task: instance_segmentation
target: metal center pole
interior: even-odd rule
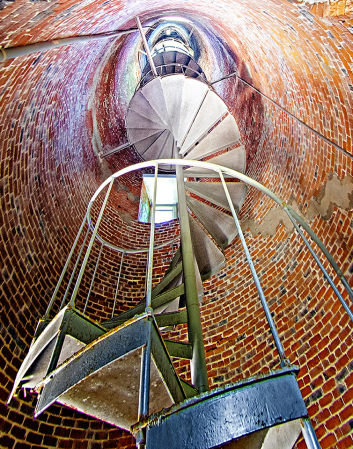
[[[182,166],[176,165],[176,174],[180,227],[180,237],[184,277],[185,292],[188,318],[188,331],[189,341],[192,346],[191,377],[193,385],[201,392],[209,391],[205,352],[203,340],[201,319],[196,280],[193,249],[190,230],[189,217],[187,210],[183,170]]]

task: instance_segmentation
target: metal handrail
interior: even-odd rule
[[[217,172],[220,175],[225,174],[238,179],[250,185],[263,192],[279,205],[288,215],[291,220],[295,218],[303,228],[307,231],[310,236],[315,236],[315,243],[320,242],[319,246],[328,260],[341,281],[351,300],[353,301],[353,292],[342,272],[338,267],[336,263],[332,263],[333,259],[326,247],[320,240],[303,219],[298,220],[297,216],[294,215],[292,209],[272,191],[258,182],[244,174],[229,168],[208,162],[180,159],[159,159],[157,165],[172,165],[203,168]],[[145,168],[154,167],[158,161],[145,161],[125,168],[110,176],[100,187],[92,197],[90,204],[94,202],[100,192],[111,180],[119,177],[127,173]],[[353,314],[348,305],[339,291],[335,288],[335,293],[353,322]],[[327,280],[330,279],[334,283],[321,263],[320,268]],[[314,251],[307,240],[303,240],[310,251]],[[198,177],[207,177],[207,175],[198,175]]]
[[[181,67],[185,69],[191,70],[192,72],[197,73],[200,77],[204,78],[204,82],[208,84],[209,84],[203,72],[201,72],[201,73],[196,70],[191,68],[184,64],[174,62],[174,63],[163,64],[155,66],[158,72],[158,68],[163,67],[176,66]],[[141,78],[136,87],[135,92],[139,89],[141,84],[147,76],[147,75],[151,74],[152,70],[150,70]],[[161,77],[165,76],[169,76],[173,74],[164,75],[160,74],[156,74]],[[184,74],[185,76],[185,71]]]

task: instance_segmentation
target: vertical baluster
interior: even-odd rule
[[[110,182],[102,205],[100,211],[99,215],[88,246],[85,257],[82,264],[71,298],[70,303],[71,307],[75,307],[75,301],[77,294],[87,263],[98,230],[104,211],[105,207],[107,203],[110,192],[114,182],[114,178],[112,178]]]
[[[99,254],[97,258],[95,269],[93,275],[90,286],[89,293],[88,293],[84,308],[83,312],[85,315],[86,310],[89,300],[92,290],[98,266],[101,256],[102,251],[104,247],[104,244],[102,244],[100,249]]]
[[[120,280],[122,268],[125,253],[123,250],[121,258],[119,271],[118,276],[117,284],[115,293],[113,306],[112,313],[111,317],[113,318],[115,311],[117,296],[118,291],[119,287]]]
[[[61,309],[63,308],[73,280],[83,251],[90,229],[91,228],[88,228],[83,242],[78,256],[72,273],[68,284],[63,298],[59,310],[63,310]]]
[[[286,357],[276,328],[273,320],[271,314],[269,307],[266,300],[258,277],[249,251],[239,222],[237,216],[236,212],[227,187],[223,174],[221,170],[219,170],[219,175],[221,179],[224,190],[230,207],[243,248],[251,271],[259,296],[274,340],[280,359],[281,367],[290,366],[290,363]]]
[[[138,421],[147,418],[149,411],[150,368],[151,356],[151,338],[150,334],[151,330],[151,321],[149,324],[149,329],[146,346],[144,346],[142,350],[141,363],[140,386],[140,391]],[[150,314],[152,313],[151,304],[152,280],[153,265],[154,245],[155,217],[157,188],[158,166],[157,162],[155,166],[154,189],[151,218],[150,237],[148,259],[147,289],[146,300],[146,313]]]
[[[49,314],[54,303],[60,287],[71,259],[74,251],[78,242],[80,236],[84,227],[87,217],[87,211],[80,227],[75,240],[65,264],[60,277],[47,308],[47,309],[43,318],[45,320],[49,318]]]

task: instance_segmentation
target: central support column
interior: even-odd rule
[[[176,174],[178,198],[180,227],[181,231],[180,236],[183,267],[186,302],[188,318],[188,331],[189,341],[192,346],[191,377],[192,383],[201,393],[209,390],[205,354],[198,297],[194,261],[194,257],[190,231],[189,218],[187,210],[185,192],[183,170],[182,166],[176,166]]]

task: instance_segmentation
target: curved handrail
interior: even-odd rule
[[[293,223],[294,219],[298,221],[299,225],[303,227],[318,245],[338,276],[352,301],[353,301],[353,292],[339,267],[323,243],[302,218],[297,215],[289,205],[269,189],[260,183],[244,174],[232,169],[219,165],[208,162],[180,159],[160,159],[157,161],[148,161],[139,163],[132,166],[126,167],[112,175],[101,185],[90,200],[90,204],[94,202],[98,195],[104,188],[108,184],[113,180],[132,171],[163,165],[176,165],[185,167],[197,167],[207,169],[218,173],[220,177],[225,174],[238,179],[250,185],[263,192],[279,205],[287,214]],[[339,289],[333,287],[334,283],[322,264],[318,264],[321,270],[333,289],[338,298],[353,322],[353,314],[348,305],[338,290]],[[312,254],[315,252],[305,238],[304,242]],[[207,175],[198,175],[198,177],[207,177]]]
[[[197,70],[191,68],[184,64],[174,62],[174,63],[163,64],[159,65],[156,66],[156,69],[163,67],[176,66],[184,68],[198,74],[200,76],[199,77],[203,78],[205,83],[209,84],[203,72],[202,73],[197,71]],[[140,88],[141,84],[147,76],[148,75],[152,73],[153,75],[153,73],[152,69],[145,74],[143,76],[138,83],[136,87],[135,92]],[[158,76],[169,76],[174,74],[163,75],[159,74]],[[179,73],[174,73],[177,74],[181,74]]]

